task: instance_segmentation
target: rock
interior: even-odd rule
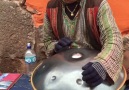
[[[0,65],[2,61],[1,60],[4,60],[5,57],[7,62],[8,59],[9,61],[17,59],[24,59],[24,55],[26,48],[26,44],[27,42],[31,42],[33,46],[34,49],[34,46],[37,54],[40,53],[40,50],[35,46],[36,44],[37,41],[35,41],[36,32],[33,26],[33,23],[31,18],[31,14],[26,11],[22,9],[21,8],[19,5],[20,0],[0,0],[0,31]],[[45,58],[44,54],[42,54],[37,56],[41,59]]]

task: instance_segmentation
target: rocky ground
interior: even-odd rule
[[[41,49],[38,45],[36,40],[39,40],[37,39],[36,38],[36,32],[37,32],[33,26],[33,23],[31,18],[31,14],[20,8],[19,3],[20,0],[0,0],[0,72],[4,73],[7,72],[14,72],[12,73],[20,72],[24,72],[25,68],[24,58],[24,54],[26,49],[26,44],[27,42],[31,42],[33,46],[33,47],[38,55],[38,62],[42,61],[44,57],[44,54],[41,52],[40,54],[39,50]]]

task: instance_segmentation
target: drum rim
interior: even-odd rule
[[[33,82],[33,80],[32,80],[37,69],[41,66],[43,62],[39,64],[33,71],[31,77],[31,83],[33,90],[37,90]]]
[[[127,77],[127,75],[126,70],[124,66],[122,66],[123,71],[124,73],[124,77],[125,75],[123,82],[121,84],[117,89],[118,90],[120,90],[124,85],[126,81]]]

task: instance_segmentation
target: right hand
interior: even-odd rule
[[[82,80],[86,82],[91,88],[95,87],[102,83],[106,78],[107,74],[106,76],[106,72],[102,65],[98,62],[93,62],[95,63],[92,62],[87,63],[85,66],[82,67],[83,72],[82,73]]]
[[[60,52],[61,51],[67,50],[72,43],[72,39],[71,41],[68,37],[63,37],[65,38],[60,39],[56,45],[55,44],[55,49],[54,49],[56,53]]]

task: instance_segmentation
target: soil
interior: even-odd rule
[[[16,72],[20,72],[18,71],[22,69],[20,68],[21,66],[21,62],[18,60],[13,60],[6,58],[5,59],[1,61],[0,66],[0,71],[3,73],[10,72],[15,73]]]
[[[17,59],[3,58],[5,59],[1,61],[0,66],[0,72],[3,73],[25,73],[26,69],[26,65],[25,64],[24,59]],[[36,66],[40,64],[38,63],[41,63],[41,61],[38,61],[36,64]]]

